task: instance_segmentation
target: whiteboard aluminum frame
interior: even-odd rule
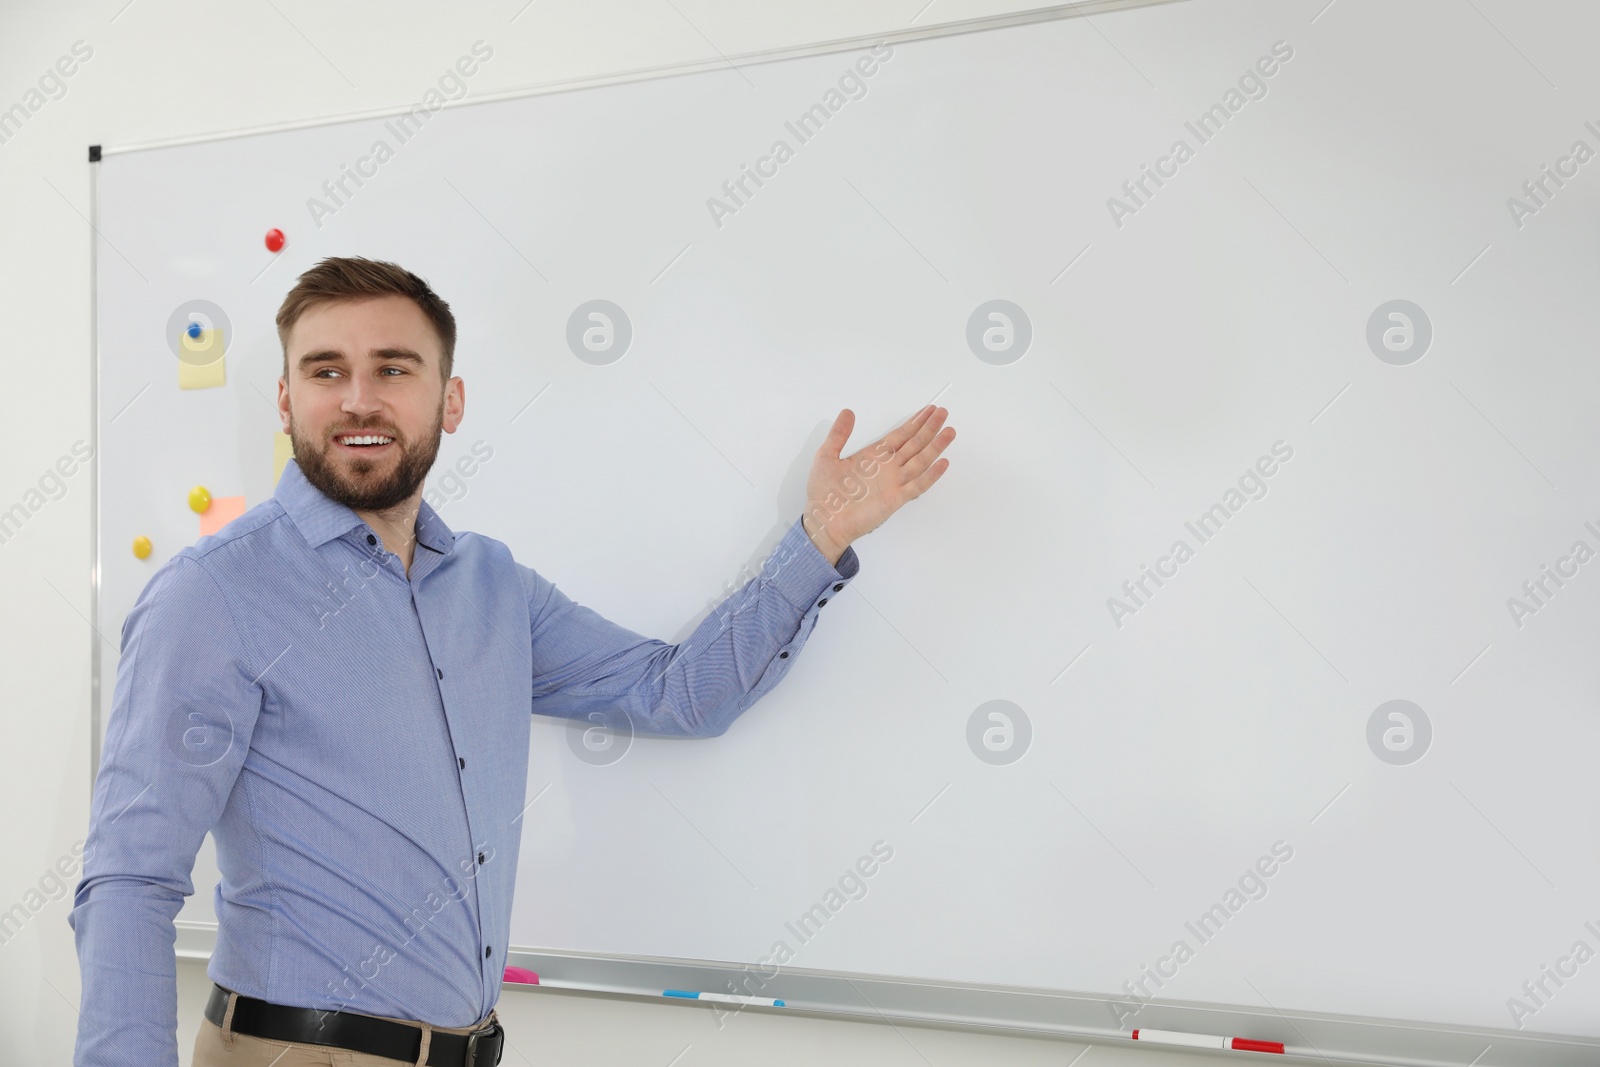
[[[686,1010],[718,1011],[722,1025],[737,1025],[724,1017],[745,1011],[791,1013],[852,1021],[911,1025],[1129,1047],[1129,1035],[1111,1025],[1107,995],[1015,986],[972,986],[957,982],[785,967],[760,986],[738,984],[756,972],[746,965],[702,960],[511,948],[507,965],[527,968],[547,980],[586,986],[582,991],[505,982],[503,990],[539,996],[603,996],[671,1004]],[[1579,1067],[1600,1062],[1600,1040],[1544,1033],[1405,1022],[1390,1019],[1161,999],[1150,1000],[1137,1014],[1139,1027],[1284,1041],[1286,1062],[1354,1067]],[[728,1007],[661,995],[666,988],[716,992],[740,989],[786,1001],[784,1008]],[[177,921],[176,956],[191,960],[210,959],[217,924]],[[1261,1053],[1183,1049],[1189,1053],[1260,1062]]]
[[[1594,1038],[1156,998],[1137,1013],[1140,1027],[1284,1041],[1286,1061],[1357,1067],[1579,1067],[1600,1062],[1600,1037]],[[979,986],[947,981],[785,967],[758,992],[785,1000],[786,1008],[743,1008],[755,1012],[787,1012],[858,1021],[894,1023],[1128,1046],[1128,1035],[1108,1024],[1108,995],[1014,986]],[[689,1010],[723,1010],[718,1006],[659,995],[666,988],[720,992],[749,971],[747,964],[511,947],[506,961],[549,979],[591,987],[581,992],[509,983],[504,988],[534,995],[643,998]],[[442,105],[466,106],[852,50],[880,42],[897,43],[1174,3],[1182,0],[1080,0],[1072,3],[917,28],[845,38],[512,89]],[[91,474],[91,791],[101,755],[101,666],[99,603],[102,541],[99,525],[98,181],[91,162],[91,431],[95,449]],[[101,148],[100,157],[407,114],[404,106]],[[176,958],[209,961],[215,946],[219,923],[176,920]],[[1192,1053],[1234,1059],[1260,1057],[1261,1053],[1186,1049]]]
[[[853,50],[885,42],[892,44],[919,40],[1175,3],[1186,0],[1076,0],[1070,3],[882,33],[864,34],[813,43],[760,50],[711,59],[661,65],[602,75],[540,83],[443,103],[440,110],[716,70]],[[102,147],[102,154],[109,155],[170,147],[411,114],[411,104],[338,115],[260,125],[225,131]]]
[[[90,268],[90,440],[91,450],[89,506],[91,527],[89,612],[90,626],[90,687],[91,715],[89,780],[91,797],[100,766],[102,742],[102,660],[100,620],[100,593],[102,570],[102,540],[100,528],[100,464],[99,411],[101,354],[98,324],[99,313],[98,284],[99,255],[98,202],[99,169],[96,165],[100,154],[91,149],[89,166],[90,208],[89,258]]]

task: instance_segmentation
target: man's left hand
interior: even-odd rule
[[[942,427],[949,410],[930,404],[892,431],[848,457],[840,456],[856,418],[849,408],[842,409],[815,457],[807,485],[808,504],[802,522],[808,535],[830,564],[834,564],[853,541],[876,528],[907,502],[920,496],[949,469],[950,461],[938,457],[956,436],[954,427]]]

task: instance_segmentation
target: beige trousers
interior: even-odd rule
[[[390,1067],[409,1062],[323,1045],[283,1042],[232,1032],[231,998],[230,1009],[225,1016],[226,1029],[202,1017],[192,1059],[192,1067]],[[458,1028],[428,1027],[430,1031],[464,1035],[487,1025],[498,1016],[493,1009],[487,1018],[475,1026]],[[423,1026],[419,1020],[391,1020]]]

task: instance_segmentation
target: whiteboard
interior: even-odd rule
[[[940,485],[859,544],[861,575],[826,613],[787,681],[715,741],[634,738],[614,761],[580,757],[569,723],[535,718],[512,943],[554,950],[754,963],[786,941],[795,967],[1096,993],[1122,1029],[1140,1024],[1138,987],[1163,998],[1595,1037],[1600,963],[1572,959],[1575,942],[1600,949],[1600,804],[1592,791],[1600,583],[1576,543],[1600,549],[1593,242],[1600,181],[1570,157],[1575,140],[1600,147],[1581,104],[1591,71],[1562,49],[1600,29],[1595,11],[1553,3],[1511,43],[1471,8],[1210,1],[902,42],[803,143],[785,125],[820,103],[870,47],[442,109],[317,227],[306,202],[390,132],[380,118],[105,155],[96,180],[100,629],[113,640],[145,579],[196,531],[183,499],[194,483],[256,504],[270,494],[279,351],[271,318],[296,273],[328,254],[390,258],[424,275],[456,311],[468,416],[435,470],[484,441],[495,456],[464,483],[429,480],[450,526],[496,536],[580,602],[637,631],[678,641],[753,569],[802,507],[808,459],[840,406],[858,412],[857,449],[935,397],[961,431]],[[175,308],[211,300],[231,322],[225,387],[181,391],[163,334]],[[566,342],[572,316],[597,299],[622,308],[632,336],[620,359],[581,359]],[[1507,205],[1546,164],[1574,171],[1525,214]],[[211,918],[205,868],[183,918]],[[260,244],[273,225],[290,237],[277,257]],[[141,562],[125,546],[143,532],[157,551]],[[769,174],[729,202],[747,166]],[[783,138],[792,158],[761,164]]]

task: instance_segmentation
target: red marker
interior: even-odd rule
[[[1159,1030],[1137,1029],[1132,1032],[1132,1040],[1164,1044],[1206,1048],[1215,1048],[1278,1054],[1284,1054],[1285,1048],[1282,1042],[1261,1041],[1236,1037],[1232,1038]]]
[[[281,251],[285,245],[286,241],[285,236],[281,230],[275,228],[269,230],[265,236],[265,244],[268,250],[274,253]]]

